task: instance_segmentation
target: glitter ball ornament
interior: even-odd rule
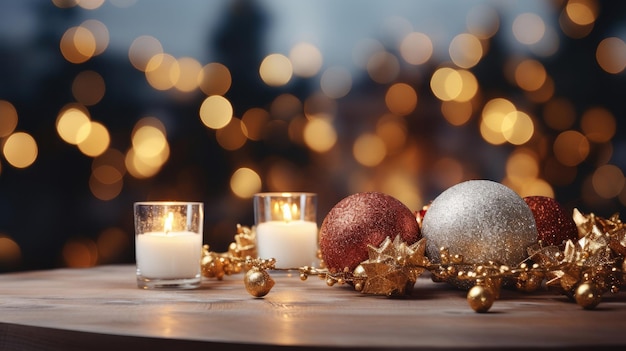
[[[578,237],[578,230],[572,215],[567,212],[564,207],[553,198],[542,196],[529,196],[524,198],[534,215],[538,233],[538,240],[542,241],[544,245],[548,245],[563,246],[567,240],[577,241]]]
[[[427,257],[434,262],[440,262],[440,247],[446,247],[451,254],[462,255],[465,263],[471,264],[492,261],[511,266],[521,263],[527,256],[526,248],[537,241],[537,230],[532,212],[524,200],[511,189],[497,182],[486,180],[469,180],[450,187],[433,200],[426,212],[422,221],[421,234],[427,241]],[[460,287],[467,287],[452,280],[449,281]]]
[[[320,249],[321,257],[329,270],[340,272],[347,268],[351,272],[363,261],[368,260],[368,244],[377,247],[388,237],[393,240],[398,234],[401,239],[409,245],[415,243],[420,237],[418,224],[414,213],[399,200],[387,194],[376,192],[364,192],[351,195],[338,202],[329,212],[324,219],[320,227]]]

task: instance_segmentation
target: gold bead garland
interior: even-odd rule
[[[469,285],[467,296],[468,303],[475,312],[482,313],[487,312],[499,297],[502,286],[510,285],[519,291],[532,292],[543,287],[554,290],[569,297],[585,310],[594,309],[600,302],[605,292],[617,293],[624,283],[626,267],[626,227],[616,214],[607,219],[592,214],[584,215],[575,208],[573,218],[579,230],[579,239],[575,242],[568,240],[562,250],[556,246],[545,246],[540,242],[528,248],[528,257],[517,266],[512,267],[493,261],[476,264],[465,263],[462,255],[450,253],[447,248],[440,248],[440,264],[431,263],[425,256],[426,239],[422,238],[414,244],[408,245],[397,236],[393,240],[388,237],[378,247],[368,246],[368,259],[364,261],[352,272],[346,269],[340,272],[330,272],[321,262],[321,267],[279,268],[273,258],[265,259],[257,257],[255,232],[253,228],[238,225],[235,240],[225,254],[209,251],[209,245],[204,245],[202,259],[202,273],[204,277],[222,280],[224,276],[244,272],[244,286],[253,297],[262,297],[268,294],[275,283],[268,271],[291,271],[297,269],[301,280],[306,280],[310,276],[317,276],[325,281],[328,286],[351,284],[355,290],[365,294],[393,296],[410,294],[419,276],[426,271],[431,272],[431,279],[436,282],[444,282],[454,279],[467,281]]]

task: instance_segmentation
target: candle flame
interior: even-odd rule
[[[173,221],[174,219],[173,212],[169,212],[167,216],[164,221],[164,230],[166,234],[172,231]]]
[[[283,217],[284,221],[288,222],[292,220],[292,213],[289,204],[283,204],[282,207]]]

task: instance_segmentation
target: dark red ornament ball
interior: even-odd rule
[[[328,269],[335,272],[343,271],[346,266],[351,272],[362,262],[368,259],[368,244],[377,247],[389,236],[392,241],[397,235],[409,245],[414,243],[421,237],[415,214],[399,200],[387,194],[376,192],[363,192],[348,196],[340,201],[331,209],[322,222],[320,229],[320,249],[321,257]]]
[[[564,207],[553,198],[544,196],[528,196],[523,198],[530,208],[534,216],[538,233],[538,240],[542,241],[544,245],[564,246],[565,241],[570,240],[574,241],[578,240],[578,230],[573,218],[573,214],[568,212]]]

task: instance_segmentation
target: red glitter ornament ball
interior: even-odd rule
[[[553,198],[544,196],[528,196],[523,198],[530,208],[534,216],[538,233],[538,240],[542,241],[544,245],[562,246],[568,240],[576,241],[578,238],[578,229],[573,219],[573,215],[567,212],[565,208]]]
[[[377,247],[388,237],[393,240],[398,235],[409,245],[417,241],[420,237],[419,229],[415,214],[399,200],[387,194],[376,192],[365,192],[351,195],[341,200],[331,209],[322,222],[320,229],[320,247],[321,257],[329,270],[336,272],[343,271],[346,266],[351,272],[362,262],[368,259],[368,244]]]

